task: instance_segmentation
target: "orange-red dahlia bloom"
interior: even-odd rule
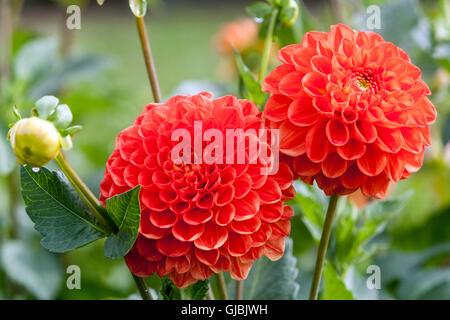
[[[253,19],[247,18],[240,18],[222,26],[216,37],[214,39],[214,46],[216,50],[220,53],[224,54],[228,54],[233,53],[233,48],[235,48],[239,53],[247,49],[256,44],[258,40],[258,36],[259,28],[257,23]]]
[[[424,155],[424,147],[431,144],[429,126],[435,120],[436,110],[427,97],[431,92],[421,78],[421,70],[412,64],[406,52],[391,43],[385,42],[381,36],[372,32],[355,31],[344,25],[334,25],[328,33],[314,31],[306,33],[300,44],[289,45],[279,51],[279,58],[283,63],[265,78],[263,89],[271,94],[265,109],[265,116],[271,127],[280,128],[280,152],[292,157],[292,167],[304,182],[311,184],[315,181],[328,194],[348,194],[360,188],[366,196],[383,197],[390,183],[406,178],[421,167]]]
[[[178,287],[184,287],[209,277],[213,273],[228,271],[234,279],[245,279],[254,261],[263,255],[275,261],[284,254],[285,238],[290,232],[290,218],[293,214],[292,209],[282,202],[293,197],[294,191],[292,186],[293,174],[286,164],[280,164],[278,173],[273,175],[261,174],[261,169],[271,167],[274,161],[250,161],[254,155],[253,149],[245,148],[245,160],[234,164],[228,161],[210,163],[194,161],[199,157],[194,140],[200,135],[195,132],[195,123],[202,122],[201,137],[209,129],[216,129],[223,133],[228,129],[255,129],[254,133],[264,127],[259,110],[253,103],[230,96],[212,100],[209,92],[191,96],[175,96],[165,103],[148,105],[130,128],[124,130],[117,137],[115,149],[107,163],[105,176],[101,186],[101,201],[140,185],[141,215],[140,229],[136,243],[125,258],[130,270],[138,276],[146,277],[156,272],[160,276],[168,276]],[[178,129],[185,129],[192,135],[192,154],[188,155],[191,161],[178,162],[171,153],[180,141],[173,141],[173,132]],[[250,132],[247,139],[256,139],[262,144],[261,137]],[[201,141],[205,151],[208,143]],[[232,155],[237,155],[237,149]]]

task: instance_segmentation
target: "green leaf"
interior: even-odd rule
[[[296,258],[292,255],[293,247],[293,243],[291,238],[286,238],[286,243],[285,252],[283,256],[279,261],[273,262],[264,257],[255,262],[244,286],[244,298],[254,300],[294,300],[300,287],[300,286],[295,280],[298,274],[298,270],[296,266],[297,262]]]
[[[32,246],[32,244],[17,240],[5,242],[1,248],[1,263],[3,268],[9,279],[22,286],[35,297],[39,299],[54,299],[62,283],[63,279],[60,262],[57,256],[46,251],[41,246]]]
[[[323,300],[354,300],[353,294],[347,289],[342,279],[338,275],[331,264],[327,262],[325,268],[323,276],[324,276],[324,285]]]
[[[69,126],[72,121],[73,117],[72,113],[70,109],[67,105],[63,104],[64,105],[58,105],[52,115],[50,116],[49,120],[53,122],[56,128],[61,130],[65,129]]]
[[[180,289],[175,286],[172,282],[172,281],[165,277],[161,279],[161,282],[162,280],[160,292],[163,299],[164,300],[181,300],[181,293]]]
[[[252,101],[258,105],[262,105],[266,98],[266,94],[261,90],[261,86],[254,77],[251,72],[245,64],[240,54],[235,50],[234,50],[236,62],[240,76],[243,85],[241,89],[241,94],[247,99]]]
[[[60,100],[53,96],[44,96],[37,101],[35,105],[39,116],[40,118],[45,120],[48,119],[57,106]]]
[[[209,289],[209,280],[207,279],[203,281],[199,281],[192,285],[188,287],[188,289],[189,295],[192,300],[204,300],[205,297]]]
[[[140,220],[140,204],[139,200],[140,185],[129,191],[108,199],[106,202],[106,209],[110,217],[117,227],[119,232],[110,235],[105,244],[104,252],[106,257],[112,259],[120,258],[127,254],[135,242],[138,235]]]
[[[259,1],[257,1],[247,6],[246,9],[247,13],[251,16],[255,18],[263,18],[271,14],[274,8],[269,4],[265,2]]]
[[[35,224],[35,229],[44,237],[41,241],[42,245],[51,252],[58,252],[58,253],[70,251],[104,237],[105,233],[98,224],[84,209],[79,198],[70,188],[64,177],[56,172],[52,172],[45,168],[41,168],[37,173],[27,166],[21,167],[21,190],[26,206],[26,210],[30,218]]]

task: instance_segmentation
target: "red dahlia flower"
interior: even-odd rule
[[[280,152],[292,157],[292,167],[304,182],[311,184],[315,181],[328,194],[348,194],[360,188],[366,196],[383,197],[390,183],[406,178],[421,167],[424,154],[424,147],[431,144],[429,126],[435,120],[436,110],[427,97],[430,93],[428,86],[421,80],[421,71],[413,64],[405,52],[391,43],[385,41],[377,33],[355,31],[344,25],[335,25],[326,33],[313,31],[305,34],[301,43],[287,46],[279,51],[279,59],[283,62],[265,80],[263,89],[271,94],[265,109],[265,115],[270,127],[280,129]]]
[[[140,185],[141,215],[140,230],[136,243],[125,258],[128,266],[135,275],[146,277],[156,272],[160,276],[167,276],[179,287],[187,286],[221,271],[229,271],[233,279],[245,279],[254,261],[264,255],[272,260],[280,259],[284,252],[285,238],[290,232],[290,218],[294,212],[282,202],[293,197],[294,191],[292,185],[293,175],[287,164],[280,164],[278,173],[274,175],[261,174],[261,169],[271,167],[272,161],[249,161],[255,157],[251,149],[245,147],[243,163],[236,164],[232,161],[199,162],[200,156],[194,142],[202,138],[209,128],[225,134],[226,129],[260,129],[264,127],[258,109],[253,103],[230,96],[212,100],[209,92],[192,96],[175,96],[165,103],[148,105],[130,128],[124,130],[117,137],[115,149],[107,163],[105,176],[101,186],[101,201]],[[180,153],[180,158],[174,159],[172,153],[180,140],[173,141],[173,134],[179,128],[193,136],[191,154]],[[257,140],[260,146],[264,144],[258,135],[249,133],[247,140]],[[195,127],[199,120],[202,126],[201,131],[197,133]],[[233,161],[239,149],[235,148],[231,150]],[[208,144],[200,140],[203,148]]]

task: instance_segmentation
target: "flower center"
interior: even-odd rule
[[[364,72],[356,71],[358,72],[353,72],[353,78],[356,88],[362,91],[377,91],[378,87],[377,79],[374,76],[371,72],[363,71]]]

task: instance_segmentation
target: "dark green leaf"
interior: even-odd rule
[[[251,16],[255,18],[263,18],[271,14],[274,8],[269,4],[265,2],[259,1],[257,1],[247,6],[246,9],[247,13]]]
[[[353,294],[347,289],[343,281],[336,272],[331,264],[327,262],[325,266],[324,275],[323,273],[324,279],[324,290],[322,298],[325,300],[354,300]]]
[[[284,256],[280,260],[273,262],[264,257],[255,262],[244,286],[244,298],[252,300],[294,300],[300,287],[295,280],[299,271],[296,266],[297,262],[296,258],[292,255],[293,245],[292,239],[287,238]]]
[[[265,93],[261,90],[261,86],[254,77],[250,70],[248,68],[243,61],[241,56],[235,49],[235,55],[236,61],[240,76],[242,80],[243,86],[241,93],[245,98],[252,101],[257,105],[261,105],[265,102],[266,97]]]
[[[195,284],[188,287],[189,294],[191,299],[194,300],[204,300],[205,297],[209,289],[209,280],[207,279],[208,280],[200,281],[196,282]]]
[[[45,168],[41,168],[38,172],[33,171],[30,167],[24,166],[21,169],[21,189],[26,206],[26,210],[30,218],[35,224],[35,229],[44,237],[40,243],[51,252],[66,252],[78,248],[105,236],[104,232],[94,219],[86,212],[81,204],[79,197],[70,189],[68,184],[62,175],[51,171]]]
[[[133,189],[122,194],[109,198],[106,202],[106,209],[110,217],[117,227],[118,232],[110,235],[105,244],[105,256],[111,259],[123,257],[131,248],[136,240],[138,234],[140,221],[140,204],[139,200],[140,186],[138,186]]]
[[[181,300],[181,292],[172,282],[172,281],[167,278],[162,278],[161,281],[162,281],[161,288],[160,292],[163,299],[164,300]]]

